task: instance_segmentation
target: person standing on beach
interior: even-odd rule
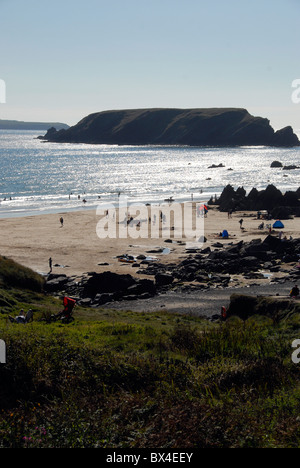
[[[291,291],[290,293],[290,297],[297,298],[298,298],[300,293],[298,285],[295,285]]]
[[[242,229],[243,223],[244,220],[242,219],[241,218],[239,222],[240,226],[240,229]]]
[[[50,270],[49,273],[52,273],[52,266],[53,262],[52,264],[52,259],[50,256],[49,261],[49,266]]]
[[[60,219],[61,227],[63,227],[64,221],[62,216]]]

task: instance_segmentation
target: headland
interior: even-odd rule
[[[289,126],[275,132],[266,118],[252,116],[246,109],[230,108],[211,108],[207,109],[137,109],[106,111],[89,115],[82,120],[76,125],[67,130],[50,129],[45,136],[39,138],[48,142],[123,145],[170,145],[227,147],[232,146],[264,146],[287,147],[300,146],[299,138],[294,134],[293,129]]]

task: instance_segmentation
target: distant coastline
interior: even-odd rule
[[[51,127],[55,127],[58,131],[63,129],[65,130],[70,129],[68,125],[63,123],[43,122],[28,122],[12,120],[0,120],[0,130],[4,130],[35,131],[33,130],[42,131],[48,131]]]

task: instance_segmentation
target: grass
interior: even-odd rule
[[[39,275],[28,268],[25,267],[18,264],[12,260],[2,256],[0,256],[0,285],[9,285],[27,289],[34,291],[41,292],[43,288],[44,283],[44,279]]]
[[[292,348],[290,343],[300,335],[300,314],[290,315],[277,323],[267,317],[255,316],[244,321],[234,316],[224,323],[213,323],[198,318],[165,313],[140,313],[76,308],[76,321],[69,325],[40,323],[39,318],[61,310],[61,302],[39,292],[18,288],[14,285],[2,285],[0,292],[0,336],[7,344],[7,365],[0,365],[0,448],[225,448],[295,448],[300,446],[300,381],[299,366],[291,362]],[[36,321],[26,326],[11,324],[7,319],[8,314],[16,315],[20,308],[33,308]]]

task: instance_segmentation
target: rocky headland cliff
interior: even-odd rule
[[[69,143],[128,145],[173,145],[196,146],[268,146],[287,147],[300,146],[299,140],[290,126],[275,132],[268,119],[252,116],[246,109],[226,108],[212,108],[210,109],[150,109],[106,111],[89,115],[74,126],[66,130],[57,131],[53,127],[40,139],[52,142]]]

